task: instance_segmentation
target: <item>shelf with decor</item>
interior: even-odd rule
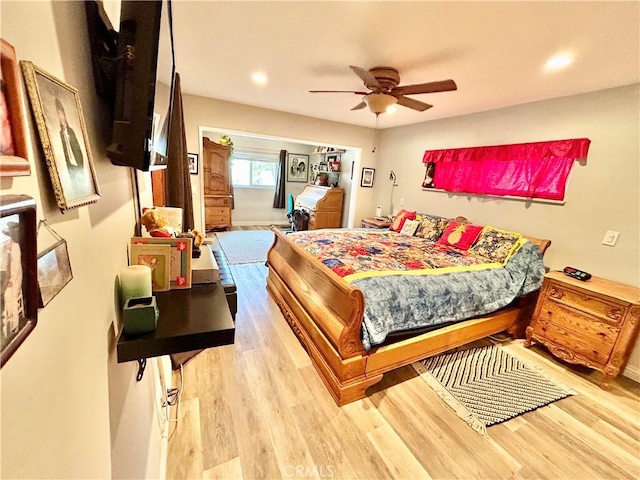
[[[311,171],[309,181],[312,184],[324,186],[337,186],[339,182],[339,178],[341,173],[341,161],[344,150],[332,150],[330,151],[317,151],[312,153]],[[326,180],[322,180],[322,176],[326,176]]]

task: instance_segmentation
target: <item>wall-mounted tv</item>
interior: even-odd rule
[[[175,66],[173,45],[171,0],[147,1],[123,0],[121,4],[119,27],[117,34],[111,26],[100,1],[88,2],[86,9],[93,56],[96,88],[99,94],[108,101],[113,117],[112,141],[106,151],[113,164],[128,166],[144,171],[167,166],[167,148],[171,110],[171,99]]]

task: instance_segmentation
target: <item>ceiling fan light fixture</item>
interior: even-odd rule
[[[369,107],[370,111],[378,115],[385,112],[389,106],[390,106],[398,102],[397,98],[391,95],[384,94],[378,93],[374,93],[364,96],[363,100],[367,105]]]

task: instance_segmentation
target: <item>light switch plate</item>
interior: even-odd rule
[[[605,235],[602,242],[603,245],[611,246],[614,247],[620,234],[619,232],[611,231],[606,231]]]

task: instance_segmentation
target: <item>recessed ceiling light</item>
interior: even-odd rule
[[[387,108],[385,112],[387,114],[392,114],[396,112],[397,111],[397,107],[396,105],[392,105],[388,107]]]
[[[566,53],[561,53],[553,56],[547,61],[544,68],[548,71],[554,71],[562,69],[570,65],[573,61],[573,55]]]
[[[265,85],[267,82],[267,75],[261,72],[254,72],[251,77],[253,82],[259,85]]]

